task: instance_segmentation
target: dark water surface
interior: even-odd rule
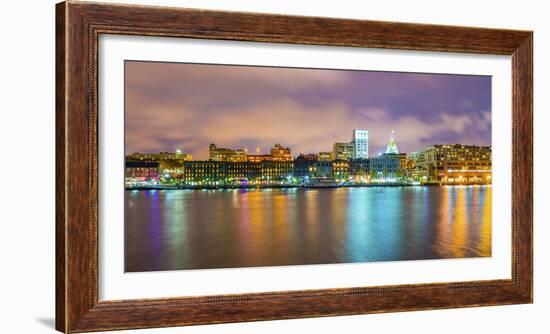
[[[127,272],[141,271],[291,265],[475,257],[491,256],[491,186],[419,187],[389,187],[310,189],[210,190],[125,191],[125,268]]]

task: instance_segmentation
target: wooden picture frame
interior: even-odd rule
[[[533,300],[532,208],[533,163],[533,32],[522,31],[309,17],[273,15],[66,1],[57,5],[56,12],[56,329],[65,332],[111,330],[341,315],[527,303]],[[503,209],[512,211],[512,278],[498,280],[331,289],[215,296],[113,301],[98,301],[98,103],[98,37],[102,34],[182,37],[189,38],[252,41],[374,48],[508,55],[512,55],[512,158],[512,207]]]

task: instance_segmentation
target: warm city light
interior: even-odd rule
[[[341,142],[333,144],[333,152],[322,152],[298,155],[293,158],[290,148],[276,143],[267,154],[249,154],[246,148],[221,148],[212,143],[209,147],[209,160],[192,160],[191,155],[178,150],[174,153],[162,152],[157,154],[133,153],[126,158],[126,186],[130,188],[152,186],[163,188],[169,187],[184,188],[206,187],[211,188],[238,187],[331,187],[381,185],[411,185],[434,184],[444,185],[461,184],[491,184],[491,146],[455,145],[434,145],[409,154],[400,152],[395,138],[395,131],[391,132],[385,153],[365,158],[363,153],[357,155],[356,146],[361,150],[368,150],[368,141],[359,145],[353,141],[361,134],[361,140],[367,140],[368,130],[353,130],[352,142],[347,143]]]

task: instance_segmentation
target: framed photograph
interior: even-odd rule
[[[65,332],[110,330],[512,304],[532,303],[532,157],[533,32],[524,31],[245,13],[65,1],[56,6],[56,329]]]

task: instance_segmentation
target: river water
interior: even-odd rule
[[[125,192],[125,268],[126,272],[190,269],[221,268],[362,262],[475,257],[491,256],[491,186],[423,187],[381,187],[314,189],[204,190],[154,190]]]

